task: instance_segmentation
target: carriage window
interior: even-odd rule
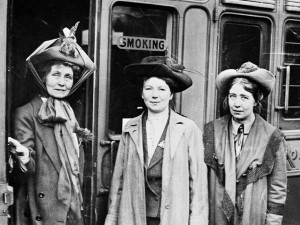
[[[164,8],[151,8],[143,6],[129,6],[119,5],[112,8],[111,51],[110,80],[109,122],[108,126],[110,135],[121,134],[122,128],[128,119],[141,114],[144,109],[144,105],[141,96],[141,87],[137,87],[126,81],[123,72],[124,67],[132,63],[139,63],[143,57],[153,55],[166,55],[166,49],[170,50],[170,46],[172,34],[172,27],[174,23],[171,11]]]
[[[269,52],[270,44],[269,38],[270,36],[270,26],[268,22],[263,20],[248,18],[237,16],[232,15],[228,15],[223,17],[221,24],[221,32],[220,57],[219,72],[228,69],[236,69],[240,67],[243,63],[249,61],[263,68],[268,68],[269,54],[265,54]],[[217,116],[221,116],[226,113],[222,110],[222,103],[224,99],[219,95],[219,103],[217,109]],[[263,104],[262,116],[266,118],[267,107],[267,103],[265,101]]]
[[[285,51],[284,64],[284,69],[282,79],[282,84],[281,105],[286,105],[285,109],[281,110],[283,118],[288,119],[300,119],[300,75],[299,77],[300,71],[300,54],[299,56],[300,48],[300,28],[292,27],[292,26],[287,28],[285,36],[285,42],[284,47]]]

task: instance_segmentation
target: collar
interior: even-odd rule
[[[161,123],[159,124],[163,123],[165,126],[165,121],[167,121],[169,117],[169,112],[170,108],[169,110],[165,110],[165,111],[157,115],[153,116],[154,115],[149,115],[149,114],[148,112],[147,118],[147,122],[157,123]]]
[[[251,121],[247,123],[244,124],[244,134],[249,134],[251,128],[255,120],[256,116],[254,115],[251,119]],[[236,122],[233,118],[233,116],[231,120],[232,126],[232,133],[235,135],[237,135],[238,129],[240,127],[241,123]]]

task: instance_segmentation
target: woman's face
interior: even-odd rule
[[[255,100],[252,94],[244,89],[242,85],[238,83],[237,83],[233,85],[229,91],[228,98],[228,103],[231,115],[232,115],[235,120],[241,123],[247,123],[250,119],[254,113],[253,109],[256,104]]]
[[[164,111],[168,109],[169,107],[169,101],[172,99],[173,95],[171,92],[169,87],[165,81],[156,77],[152,77],[144,81],[142,93],[142,97],[149,111],[153,113],[159,113]]]
[[[50,96],[57,98],[62,98],[66,97],[69,93],[73,85],[73,72],[72,68],[64,65],[52,65],[51,67],[51,71],[46,75],[45,80],[46,87],[48,92]]]

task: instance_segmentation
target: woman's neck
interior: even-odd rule
[[[148,118],[152,118],[152,119],[164,117],[168,115],[169,109],[168,107],[167,109],[161,112],[153,112],[149,110],[148,111]]]
[[[242,120],[240,120],[236,118],[233,117],[233,121],[234,120],[239,123],[242,124],[247,124],[253,122],[255,119],[255,114],[253,113],[251,114],[246,118]]]

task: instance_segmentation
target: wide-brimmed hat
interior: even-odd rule
[[[45,91],[47,91],[45,86],[41,78],[36,69],[39,65],[48,61],[58,61],[67,62],[78,66],[82,68],[82,72],[77,82],[73,84],[71,89],[69,95],[73,93],[80,85],[85,80],[96,70],[96,67],[89,57],[76,42],[75,34],[79,22],[74,26],[70,29],[66,28],[63,29],[63,36],[61,33],[59,38],[43,42],[26,60],[27,65],[28,65],[39,84]]]
[[[174,92],[180,92],[185,90],[191,86],[193,82],[191,78],[184,72],[185,67],[181,64],[177,64],[175,60],[166,56],[150,56],[145,58],[139,63],[135,64],[131,64],[125,67],[124,72],[128,80],[134,83],[140,82],[144,78],[156,77],[161,78],[169,78],[173,81],[172,84],[172,88]]]
[[[218,90],[219,90],[221,94],[226,94],[228,90],[228,85],[231,80],[237,77],[239,77],[246,78],[259,84],[261,87],[264,97],[268,96],[271,91],[273,88],[275,81],[275,77],[272,73],[265,69],[261,68],[260,68],[256,65],[250,62],[245,62],[247,63],[242,64],[240,68],[238,69],[228,69],[221,72],[216,78],[216,86]]]

